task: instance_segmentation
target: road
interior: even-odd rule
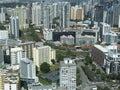
[[[90,90],[91,88],[91,84],[90,86],[91,83],[86,75],[81,67],[82,66],[84,66],[83,62],[79,61],[81,62],[77,62],[77,67],[81,68],[80,69],[81,80],[82,80],[81,90]]]
[[[77,62],[77,66],[80,70],[80,74],[82,82],[82,83],[79,87],[78,85],[78,90],[91,90],[92,87],[95,86],[108,87],[112,89],[110,90],[115,90],[115,89],[105,82],[93,82],[89,81],[88,77],[87,76],[84,72],[82,68],[80,67],[85,65],[84,64],[82,61],[78,61],[80,62]]]

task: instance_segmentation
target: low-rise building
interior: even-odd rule
[[[76,37],[76,45],[94,45],[96,42],[96,38],[93,36],[92,36],[84,35],[86,36],[78,35]]]
[[[52,85],[48,85],[44,86],[45,85],[42,86],[38,84],[29,84],[28,86],[28,90],[68,90],[65,88],[61,87],[57,87],[56,83],[52,83]]]
[[[14,71],[11,69],[0,69],[0,90],[20,90],[20,82],[18,70],[16,72],[14,69]]]
[[[104,68],[106,73],[108,74],[113,73],[119,73],[120,72],[120,68],[119,70],[120,66],[120,53],[118,53],[117,48],[117,46],[116,45],[104,46],[104,47],[100,45],[94,45],[91,52],[91,56],[94,61],[103,68]]]
[[[67,35],[69,36],[62,35],[60,38],[60,42],[64,44],[70,45],[74,45],[74,37],[71,35]]]

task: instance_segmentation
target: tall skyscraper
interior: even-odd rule
[[[60,22],[60,26],[64,28],[68,28],[70,24],[70,9],[71,5],[70,7],[70,2],[59,2],[58,5],[59,9],[58,7],[59,12]]]
[[[28,18],[27,14],[27,10],[25,6],[21,6],[21,7],[16,6],[16,8],[8,10],[10,16],[18,16],[19,22],[19,28],[22,29],[28,28],[29,26],[27,22],[27,16]]]
[[[76,65],[74,61],[73,61],[69,58],[65,58],[63,62],[62,60],[60,63],[60,87],[64,87],[68,89],[66,90],[76,90]]]
[[[101,23],[99,22],[103,22],[103,9],[104,9],[102,5],[97,5],[95,6],[95,10],[94,19],[95,21]]]
[[[15,39],[19,39],[19,20],[17,16],[15,17],[11,16],[10,19],[10,32],[11,38]]]
[[[32,24],[35,24],[35,26],[41,26],[42,22],[42,9],[41,4],[37,3],[33,3],[32,6]]]

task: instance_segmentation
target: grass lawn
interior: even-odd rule
[[[59,70],[59,64],[55,64],[50,66],[50,70],[53,71]]]
[[[46,79],[45,79],[41,77],[40,76],[39,74],[39,79],[40,83],[42,83],[44,85],[51,85],[51,82]]]

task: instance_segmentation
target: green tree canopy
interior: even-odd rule
[[[89,65],[87,64],[92,64],[92,60],[90,56],[87,55],[85,58],[86,64]]]
[[[50,70],[50,65],[47,63],[45,62],[41,64],[40,68],[41,72],[46,73],[48,73]]]

